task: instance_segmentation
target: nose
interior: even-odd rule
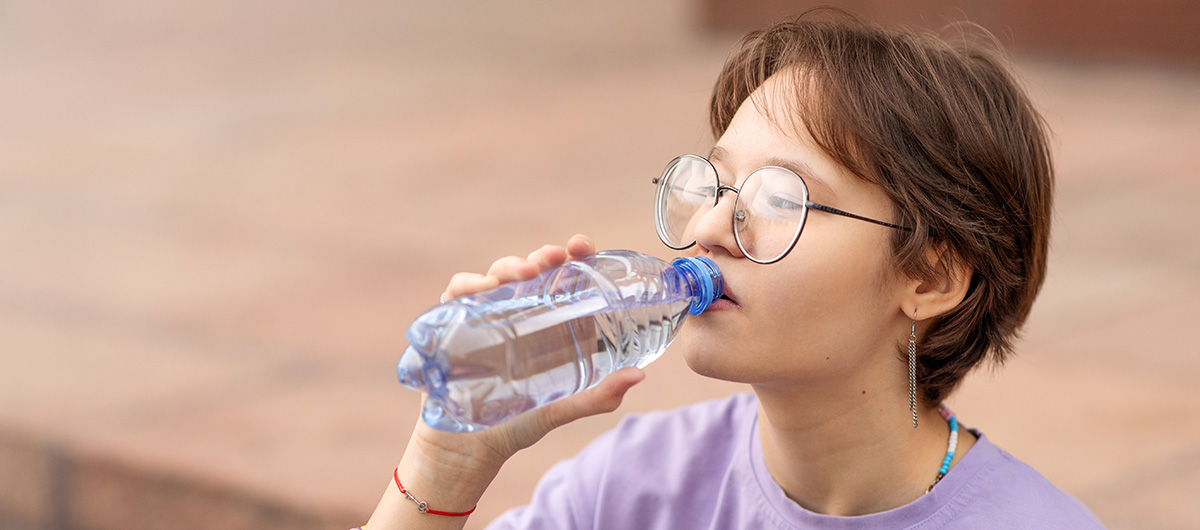
[[[740,249],[736,243],[733,230],[733,217],[738,189],[731,186],[722,185],[717,188],[717,201],[715,206],[702,214],[696,225],[696,244],[712,253],[716,253],[719,249],[734,257],[742,257]]]

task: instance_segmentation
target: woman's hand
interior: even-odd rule
[[[470,510],[482,495],[504,462],[520,450],[532,445],[553,429],[584,417],[615,410],[620,404],[626,392],[645,377],[640,369],[627,368],[611,374],[594,387],[517,416],[497,426],[473,433],[448,433],[435,430],[419,419],[398,468],[398,475],[407,489],[434,509],[456,512]],[[560,266],[568,260],[582,259],[595,253],[595,245],[587,236],[575,235],[562,247],[546,245],[523,258],[512,256],[495,261],[486,274],[460,273],[452,277],[443,297],[448,300],[489,290],[505,283],[532,279],[544,271]],[[399,492],[393,483],[368,524],[368,528],[411,528],[406,526],[392,526],[405,521],[420,523],[412,528],[458,528],[465,519],[430,516],[411,518],[417,511]],[[460,519],[457,523],[447,519]]]
[[[478,432],[478,440],[471,439],[469,443],[479,442],[479,447],[471,449],[486,450],[479,457],[493,461],[480,463],[498,466],[518,451],[532,445],[553,429],[580,418],[614,410],[619,406],[626,391],[644,377],[640,370],[629,370],[613,374],[591,389],[521,415],[493,428]],[[546,245],[524,257],[511,256],[495,261],[486,274],[458,273],[451,280],[446,290],[446,301],[488,290],[505,283],[532,279],[547,270],[558,267],[568,260],[577,260],[591,256],[596,252],[594,243],[587,236],[577,235],[569,239],[565,247]],[[441,438],[440,433],[421,423],[418,428],[419,435]],[[462,441],[463,435],[452,435],[451,439],[456,442]]]

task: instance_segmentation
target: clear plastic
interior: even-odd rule
[[[572,261],[528,281],[513,283],[437,306],[417,318],[407,331],[409,346],[397,365],[398,378],[405,387],[428,393],[421,416],[431,427],[450,432],[469,432],[488,428],[519,414],[598,384],[603,377],[626,366],[643,367],[661,355],[689,314],[699,314],[723,293],[723,278],[714,263],[706,258],[680,258],[671,263],[633,251],[604,251],[583,260]]]

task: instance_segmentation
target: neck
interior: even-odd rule
[[[869,392],[849,393],[812,388],[797,391],[797,385],[754,387],[760,399],[759,432],[766,465],[772,476],[790,498],[809,510],[817,513],[848,516],[875,513],[902,506],[920,497],[935,477],[946,452],[949,428],[936,409],[918,406],[919,427],[913,428],[907,398],[907,382],[901,393],[898,388],[873,397]],[[969,448],[973,438],[960,432],[960,441],[955,460]]]

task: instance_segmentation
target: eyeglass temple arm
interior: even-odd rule
[[[873,219],[847,212],[831,207],[810,201],[806,201],[805,206],[808,208],[864,221],[895,229],[907,231],[911,231],[910,228],[886,222]]]

